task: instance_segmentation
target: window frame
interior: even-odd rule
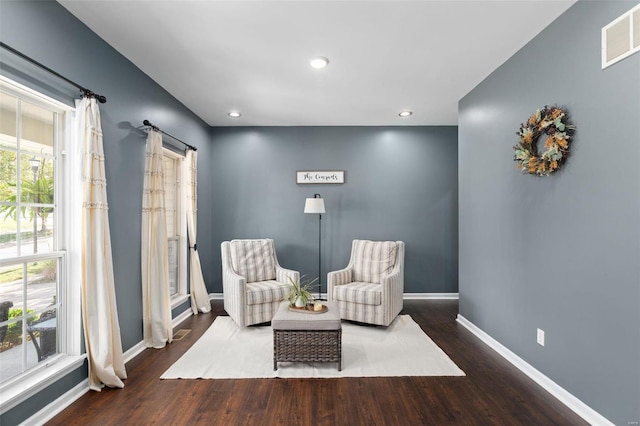
[[[187,284],[187,235],[186,204],[185,200],[186,189],[185,168],[186,158],[183,153],[179,153],[163,145],[163,158],[169,158],[177,164],[175,176],[176,180],[176,201],[177,205],[176,212],[178,220],[178,291],[171,296],[171,308],[173,309],[188,300],[189,294]],[[167,193],[165,189],[165,197]]]
[[[1,259],[5,262],[15,261],[28,262],[45,258],[59,258],[57,296],[58,312],[57,333],[58,353],[50,357],[22,373],[0,384],[0,392],[3,396],[0,406],[0,415],[36,394],[46,387],[83,365],[86,355],[82,353],[82,338],[80,292],[80,231],[73,229],[72,223],[79,223],[81,216],[82,182],[80,174],[81,159],[72,139],[72,125],[76,109],[5,77],[0,75],[0,90],[6,94],[58,114],[54,124],[55,140],[53,151],[54,163],[54,203],[56,210],[54,217],[54,235],[56,251],[20,256],[9,259]]]

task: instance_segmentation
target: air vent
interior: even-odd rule
[[[639,51],[640,51],[640,5],[638,5],[609,24],[602,29],[602,67],[603,69]]]
[[[182,340],[185,336],[191,332],[191,329],[179,329],[174,333],[173,338],[174,341]]]

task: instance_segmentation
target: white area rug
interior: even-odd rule
[[[273,334],[270,326],[240,328],[228,316],[219,316],[198,341],[173,365],[162,375],[160,379],[193,379],[254,378],[371,377],[394,376],[465,376],[464,372],[434,343],[408,315],[400,315],[388,328],[358,325],[343,321],[342,346],[342,371],[337,371],[337,363],[278,363],[278,371],[273,371]]]

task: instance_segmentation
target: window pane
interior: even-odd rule
[[[57,286],[56,282],[57,276],[58,263],[57,259],[51,259],[42,261],[27,263],[27,309],[39,313],[53,309],[54,313],[57,299]]]
[[[54,174],[53,159],[29,153],[21,153],[20,157],[21,179],[21,190],[23,194],[21,198],[22,202],[27,202],[53,205],[54,189]]]
[[[178,293],[178,269],[178,262],[179,242],[178,238],[173,238],[168,241],[169,278],[170,290],[170,294],[173,295]]]
[[[16,246],[17,221],[19,214],[17,214],[17,189],[16,185],[17,167],[17,153],[13,150],[0,148],[0,258],[12,257],[17,255]],[[13,142],[15,149],[15,139]]]
[[[42,261],[9,265],[0,269],[0,334],[5,334],[0,347],[0,382],[11,378],[34,366],[48,357],[58,352],[57,335],[57,295],[58,259],[51,259]],[[27,296],[26,311],[23,299],[25,281],[23,278],[26,272],[26,292]],[[25,319],[27,325],[24,331],[22,323]]]
[[[38,316],[34,311],[24,312],[23,294],[24,272],[27,268],[24,262],[0,267],[0,321],[0,337],[4,337],[0,349],[0,380],[4,381],[21,373],[25,369],[35,365],[38,359],[35,347],[29,348],[29,340],[22,324],[25,318],[28,324],[37,320]]]
[[[44,208],[42,207],[38,209],[38,214],[37,249],[37,253],[49,253],[56,250],[54,246],[54,225],[55,221],[53,208]]]
[[[17,134],[16,127],[16,111],[17,99],[14,97],[1,92],[0,93],[0,145],[4,145],[7,144],[15,146],[15,139]]]
[[[0,303],[3,307],[7,304],[14,308],[22,309],[23,305],[23,284],[24,280],[23,269],[23,263],[17,263],[0,267]]]
[[[0,147],[0,201],[6,202],[15,201],[16,188],[15,188],[17,172],[17,156],[15,151]]]
[[[53,245],[54,201],[54,191],[53,160],[45,157],[29,154],[21,154],[20,158],[22,171],[21,175],[20,196],[22,203],[21,213],[17,219],[20,223],[20,255],[49,252],[55,249]],[[34,242],[34,235],[38,236]]]
[[[17,255],[16,246],[17,220],[19,215],[17,215],[16,205],[17,195],[15,181],[16,183],[16,153],[11,151],[0,148],[0,258],[13,257]]]
[[[176,160],[168,157],[164,157],[163,165],[164,177],[165,203],[166,214],[167,232],[168,239],[176,236],[178,223],[176,213],[177,206],[176,193],[177,188],[176,183]]]
[[[22,331],[22,319],[10,321],[7,326],[7,330],[4,341],[2,343],[0,355],[0,381],[3,382],[20,374],[28,368],[37,365],[38,361],[37,351],[29,339],[24,337]],[[26,322],[32,321],[34,318],[29,318]],[[11,315],[15,314],[16,310],[12,310]]]
[[[37,362],[43,361],[48,357],[57,353],[57,317],[55,309],[43,313],[33,322],[28,321],[27,338],[31,343],[37,354]],[[28,353],[32,348],[28,347],[27,350]],[[29,368],[34,365],[28,365]]]
[[[6,334],[0,350],[0,383],[10,379],[46,360],[46,358],[57,353],[57,320],[55,316],[48,318],[43,315],[28,315],[24,317],[19,309],[12,309],[10,314],[12,318],[6,324]],[[26,319],[27,326],[25,333],[23,330],[23,323]]]
[[[45,154],[53,156],[54,126],[54,113],[42,108],[23,101],[21,104],[22,121],[21,148],[24,151],[42,155]]]

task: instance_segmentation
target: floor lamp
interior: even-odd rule
[[[319,248],[318,251],[318,284],[319,288],[318,299],[320,300],[321,296],[322,286],[321,261],[321,221],[322,215],[325,211],[324,199],[318,194],[314,194],[314,198],[306,198],[304,213],[317,214],[319,215],[319,220],[318,243]]]

